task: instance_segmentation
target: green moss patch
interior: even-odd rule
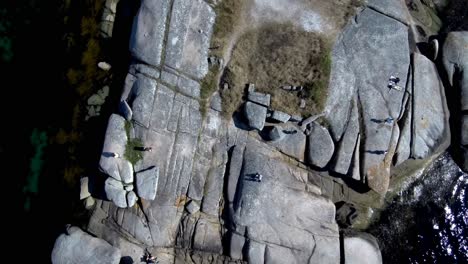
[[[132,129],[132,125],[131,122],[127,121],[125,123],[125,129],[127,136],[128,140],[126,146],[124,156],[124,158],[131,162],[133,164],[135,164],[143,158],[141,151],[137,150],[137,148],[141,148],[143,146],[143,142],[138,138],[130,138],[130,130]]]

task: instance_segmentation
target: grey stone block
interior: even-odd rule
[[[210,170],[205,184],[204,195],[202,206],[202,212],[215,216],[219,216],[219,206],[221,198],[223,192],[224,178],[226,168],[227,158],[227,152],[224,144],[219,143],[213,147],[214,156],[212,162],[212,166]]]
[[[308,137],[308,162],[313,165],[322,168],[326,166],[330,160],[334,152],[334,143],[327,129],[321,126],[317,123],[314,122],[310,124],[310,129],[311,131]]]
[[[282,126],[282,132],[286,135],[283,139],[279,141],[272,141],[272,145],[282,152],[301,161],[304,161],[304,157],[306,148],[306,135],[296,126],[291,123],[287,123]]]
[[[191,201],[187,203],[185,207],[188,213],[189,212],[190,214],[194,214],[196,213],[200,210],[200,206],[195,200],[191,200]]]
[[[135,74],[133,75],[137,75],[140,73],[148,77],[149,78],[158,79],[160,76],[161,75],[159,70],[153,67],[143,64],[140,63],[136,64],[132,64],[130,67],[129,72]]]
[[[243,147],[238,145],[239,146],[234,146],[232,153],[231,159],[230,160],[229,177],[228,181],[227,194],[228,201],[229,203],[233,203],[239,183],[238,183],[242,167],[243,159],[244,148]]]
[[[170,71],[162,71],[161,76],[161,80],[166,83],[172,86],[177,86],[178,84],[178,78],[179,78],[177,74]]]
[[[291,115],[291,117],[289,121],[294,122],[299,122],[303,120],[302,116],[298,115]]]
[[[108,177],[105,182],[105,192],[107,196],[108,199],[110,200],[116,205],[121,208],[126,208],[127,206],[126,195],[126,191],[125,191],[122,183],[110,177]]]
[[[267,112],[267,108],[263,106],[250,102],[246,102],[244,108],[244,113],[248,121],[248,125],[253,129],[262,130],[264,126]]]
[[[178,127],[179,121],[179,119],[181,115],[181,110],[184,104],[179,101],[174,100],[167,124],[167,130],[171,131],[172,132],[176,132]]]
[[[186,95],[187,95],[194,98],[199,98],[200,96],[200,85],[198,82],[188,78],[181,76],[178,81],[178,89]]]
[[[136,176],[136,189],[139,197],[140,197],[147,200],[154,200],[156,196],[158,184],[159,174],[159,169],[156,165],[152,167],[137,173]]]
[[[119,170],[120,178],[123,183],[128,184],[132,183],[134,181],[133,177],[133,166],[130,161],[123,159],[119,159],[118,162],[119,166]]]
[[[253,91],[249,91],[248,94],[248,100],[255,103],[268,107],[270,106],[270,100],[271,96],[270,94],[266,94]]]
[[[245,237],[235,233],[231,233],[230,236],[230,245],[229,254],[231,258],[236,259],[242,259],[243,254],[242,253],[243,248],[246,240],[245,241]]]
[[[179,132],[186,133],[196,136],[199,134],[202,126],[202,117],[200,111],[192,108],[186,105],[184,105],[181,112],[181,116],[179,120]]]
[[[356,97],[352,103],[352,108],[346,129],[342,137],[340,142],[337,144],[334,158],[331,165],[331,170],[332,170],[343,175],[347,174],[351,165],[354,151],[356,148],[359,131],[359,119],[357,105],[357,99]]]
[[[203,158],[204,157],[197,156],[194,161],[192,177],[190,180],[190,184],[188,194],[189,197],[196,200],[203,200],[205,181],[209,171],[211,162],[210,161]]]
[[[246,259],[248,263],[265,263],[264,256],[265,258],[265,245],[254,241],[250,240],[247,245],[247,254]]]
[[[274,110],[272,116],[270,117],[274,120],[284,123],[290,120],[291,116],[288,114],[287,113],[276,110]]]
[[[136,203],[138,199],[138,198],[134,192],[133,191],[129,191],[126,196],[127,200],[128,207],[133,207]]]

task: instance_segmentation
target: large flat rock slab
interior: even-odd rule
[[[287,263],[306,263],[311,259],[319,260],[322,253],[328,251],[326,261],[320,263],[339,263],[339,247],[338,228],[335,222],[335,207],[331,201],[321,196],[312,188],[307,188],[304,182],[307,178],[307,171],[290,165],[286,162],[281,161],[281,154],[277,153],[273,149],[263,147],[254,140],[249,140],[243,156],[243,163],[240,175],[231,174],[228,176],[237,179],[236,189],[231,218],[235,226],[234,232],[241,234],[245,233],[248,240],[261,244],[256,246],[267,245],[265,263],[276,263],[278,255],[276,253],[285,251],[280,260],[295,260]],[[263,179],[259,182],[249,180],[250,175],[261,174]],[[250,258],[255,258],[254,253],[251,249]],[[237,171],[238,165],[234,164],[233,171]],[[270,251],[274,248],[275,252]]]
[[[203,78],[208,70],[208,52],[213,24],[215,20],[215,14],[211,7],[204,1],[200,0],[174,0],[166,49],[166,65],[199,79]]]
[[[450,142],[449,114],[443,85],[439,77],[435,64],[423,55],[415,53],[413,56],[414,64],[413,110],[413,134],[412,157],[419,159],[423,159],[443,150],[449,146]]]
[[[165,31],[167,18],[170,6],[171,0],[143,0],[139,10],[134,20],[129,44],[131,53],[133,57],[148,64],[155,66],[159,66],[161,62]]]
[[[386,155],[391,146],[392,136],[394,132],[394,123],[385,124],[384,120],[391,117],[394,121],[399,117],[406,88],[406,81],[410,63],[407,25],[377,10],[378,6],[374,5],[373,9],[367,8],[357,15],[353,23],[349,23],[335,44],[332,55],[332,67],[329,98],[326,105],[327,119],[330,124],[330,131],[335,141],[339,141],[348,127],[353,126],[349,122],[352,116],[354,94],[358,94],[358,106],[361,123],[359,127],[365,136],[361,138],[362,151],[361,156],[361,170],[365,177],[384,182],[381,178],[388,178],[390,163],[385,161]],[[355,132],[351,133],[347,149],[347,157],[339,171],[344,172],[349,159],[350,147],[355,139]],[[391,75],[398,77],[401,90],[389,89],[387,85]],[[376,191],[386,193],[386,187],[379,184]]]

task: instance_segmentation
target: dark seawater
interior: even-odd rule
[[[380,222],[371,228],[370,232],[378,238],[382,251],[384,263],[410,263],[414,264],[425,263],[468,263],[468,203],[466,195],[468,190],[468,174],[463,173],[447,153],[439,157],[435,161],[419,180],[411,184],[407,190],[401,193],[383,213]]]

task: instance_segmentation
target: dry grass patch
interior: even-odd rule
[[[224,0],[215,7],[215,11],[217,15],[213,30],[213,33],[211,41],[211,46],[210,55],[212,55],[220,57],[224,56],[225,49],[229,46],[228,44],[231,39],[232,35],[237,29],[241,21],[240,20],[246,0]]]
[[[213,30],[210,46],[209,56],[215,56],[219,58],[223,58],[231,40],[232,35],[239,23],[245,0],[224,0],[215,7],[215,11],[217,15]],[[203,116],[207,113],[208,101],[213,93],[218,89],[220,72],[218,67],[210,67],[210,68],[207,74],[201,81],[201,96],[202,104],[201,111]]]
[[[230,112],[238,106],[247,83],[254,83],[258,91],[272,94],[272,107],[292,114],[313,114],[322,111],[326,99],[330,69],[330,45],[327,39],[318,33],[308,32],[289,24],[270,24],[255,30],[249,31],[241,37],[233,50],[231,60],[221,80],[221,84],[228,82],[230,89],[221,91],[225,110]],[[304,86],[303,91],[299,92],[284,91],[280,87],[285,85]],[[301,98],[306,100],[306,107],[302,109],[299,108]]]
[[[215,68],[210,69],[210,73],[202,81],[202,98],[208,99],[216,89],[224,87],[224,83],[228,83],[230,89],[220,91],[223,102],[223,109],[226,116],[230,116],[238,107],[242,101],[243,89],[247,83],[255,83],[258,90],[272,94],[272,107],[293,114],[300,114],[307,115],[317,113],[323,109],[327,94],[331,60],[330,53],[332,40],[336,34],[356,12],[356,8],[362,5],[363,0],[334,0],[323,2],[319,0],[304,0],[304,7],[316,11],[329,20],[338,28],[323,34],[303,31],[301,27],[293,26],[295,21],[293,17],[290,22],[278,22],[258,21],[252,24],[249,17],[252,0],[224,0],[215,7],[217,15],[210,47],[210,56],[216,56],[223,59],[229,63],[222,74]],[[285,91],[278,88],[284,85],[304,86],[304,90],[300,94]],[[302,97],[307,101],[304,109],[299,108]]]

